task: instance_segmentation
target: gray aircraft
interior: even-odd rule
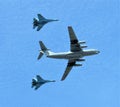
[[[36,91],[40,86],[41,86],[46,83],[51,82],[55,82],[55,80],[52,81],[48,80],[44,80],[43,78],[38,75],[37,74],[35,79],[32,79],[32,89],[34,86]]]
[[[44,53],[47,57],[51,58],[62,59],[67,59],[68,61],[68,63],[65,71],[61,79],[61,81],[65,79],[69,73],[73,66],[82,66],[82,64],[76,64],[77,60],[78,62],[83,61],[85,61],[85,59],[83,59],[83,57],[88,56],[94,55],[99,53],[101,52],[95,49],[90,49],[84,50],[82,49],[88,47],[82,44],[87,43],[84,41],[78,41],[78,40],[71,26],[69,26],[68,29],[70,40],[70,51],[68,52],[64,52],[56,53],[52,52],[48,49],[46,47],[43,43],[44,42],[40,41],[39,42],[41,49],[40,53],[38,57],[38,61],[43,55]]]
[[[49,22],[55,21],[59,21],[58,20],[48,19],[44,18],[41,14],[37,14],[38,18],[38,21],[35,17],[33,20],[33,28],[34,30],[37,26],[37,31],[39,31],[43,26]]]

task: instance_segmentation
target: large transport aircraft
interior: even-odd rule
[[[88,56],[94,55],[99,53],[101,52],[95,49],[88,49],[84,50],[82,49],[88,47],[84,45],[81,45],[87,42],[83,41],[78,41],[78,40],[71,26],[68,26],[68,30],[70,39],[70,51],[68,52],[64,52],[56,53],[52,52],[48,49],[46,47],[42,41],[39,41],[40,46],[41,48],[40,53],[38,57],[38,61],[43,55],[44,53],[47,57],[51,58],[62,59],[67,59],[68,61],[68,63],[65,71],[61,79],[61,81],[65,79],[69,73],[73,66],[82,66],[82,64],[76,64],[76,62],[86,61],[85,60],[84,58],[83,60],[83,57]]]

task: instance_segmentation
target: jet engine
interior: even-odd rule
[[[85,61],[85,59],[78,59],[75,61]]]
[[[35,29],[38,25],[38,21],[35,17],[33,20],[33,29]]]
[[[87,42],[83,41],[79,41],[78,44],[85,44]]]
[[[37,83],[36,79],[32,79],[32,89],[35,85],[36,86]]]
[[[87,46],[83,45],[85,46],[79,46],[82,48],[87,48]]]
[[[78,66],[82,66],[82,64],[75,64],[73,65],[77,67]]]

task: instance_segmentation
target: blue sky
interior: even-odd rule
[[[120,78],[119,68],[120,64],[119,55],[120,54],[119,47],[119,37],[120,33],[118,32],[119,22],[119,0],[61,0],[31,0],[27,1],[23,0],[1,0],[0,3],[0,107],[67,107],[65,106],[71,107],[116,107],[120,106]],[[85,58],[86,60],[81,67],[74,67],[65,81],[61,82],[60,80],[63,73],[66,67],[67,61],[65,60],[50,59],[43,56],[41,60],[37,61],[37,57],[39,53],[39,46],[38,41],[42,40],[48,48],[55,52],[69,51],[69,39],[67,27],[67,26],[71,25],[72,26],[79,40],[85,40],[88,48],[94,48],[100,50],[101,54]],[[37,17],[37,13],[41,13],[44,17],[54,19],[58,19],[61,21],[47,24],[38,32],[32,29],[32,22],[34,17]],[[36,91],[31,88],[31,80],[36,74],[40,74],[44,79],[56,80],[56,83],[52,83],[46,84]]]

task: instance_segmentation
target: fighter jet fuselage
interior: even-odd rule
[[[34,21],[34,22],[36,26],[41,25],[43,25],[53,20],[46,19],[39,21],[36,19],[36,21]]]
[[[45,80],[41,77],[38,75],[37,74],[35,79],[34,77],[32,80],[32,89],[34,86],[36,91],[40,86],[41,86],[46,83],[51,82],[55,82],[55,80],[50,81],[52,80]]]
[[[33,28],[34,30],[37,26],[37,31],[39,31],[43,26],[49,22],[55,21],[59,21],[58,20],[48,19],[44,18],[41,14],[38,14],[38,19],[34,18],[33,21]]]

